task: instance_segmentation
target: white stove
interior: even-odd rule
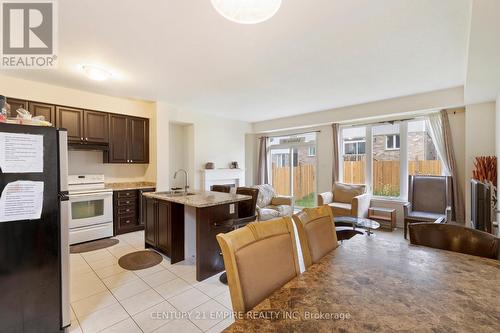
[[[70,245],[113,236],[113,204],[112,202],[113,194],[112,190],[105,188],[104,179],[104,175],[69,175],[68,180],[69,198],[71,206],[69,227],[70,239]]]

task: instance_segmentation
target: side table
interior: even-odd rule
[[[368,218],[376,221],[380,223],[381,227],[384,229],[390,230],[392,232],[396,227],[396,209],[389,208],[375,207],[370,207],[368,211]]]

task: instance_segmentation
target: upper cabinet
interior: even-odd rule
[[[99,143],[108,144],[108,123],[109,115],[108,113],[57,106],[56,109],[57,119],[56,123],[58,127],[67,129],[68,133],[68,141],[84,143]]]
[[[67,129],[68,137],[68,141],[75,142],[81,142],[85,141],[84,135],[83,120],[83,110],[57,106],[56,109],[56,127],[63,128]]]
[[[98,143],[108,143],[109,141],[108,123],[109,115],[108,113],[92,111],[84,110],[83,117],[84,115],[84,133],[85,141],[93,142]]]
[[[46,119],[45,120],[55,125],[56,121],[55,110],[55,106],[53,105],[41,103],[34,102],[30,102],[29,105],[28,111],[34,116],[42,116]]]
[[[107,163],[149,163],[149,119],[112,114],[110,117],[110,137],[109,142],[110,144]]]
[[[60,128],[66,128],[68,135],[68,142],[73,149],[98,149],[103,151],[104,163],[130,163],[145,164],[149,163],[149,119],[110,113],[49,104],[12,98],[7,98],[7,102],[10,104],[12,115],[15,116],[15,111],[20,108],[26,109],[34,116],[44,116],[45,120]]]
[[[149,163],[149,120],[143,118],[129,117],[128,120],[129,156],[130,162],[135,163]]]
[[[110,124],[109,128],[110,132],[109,143],[108,163],[128,163],[128,150],[127,152],[128,144],[127,136],[128,131],[127,122],[128,117],[120,115],[112,114],[110,117]]]
[[[6,100],[9,105],[10,105],[11,111],[11,115],[12,117],[16,117],[17,115],[17,109],[22,108],[26,110],[28,110],[28,106],[29,102],[25,100],[16,99],[12,98],[7,98]]]

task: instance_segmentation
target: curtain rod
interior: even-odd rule
[[[267,136],[262,136],[257,139],[268,138],[278,137],[287,136],[291,136],[304,134],[315,133],[319,133],[322,131],[320,130],[316,130],[314,131],[310,131],[298,133],[286,134],[277,135]]]

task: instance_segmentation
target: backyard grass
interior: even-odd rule
[[[305,196],[300,199],[296,200],[295,205],[299,207],[305,207],[309,208],[317,206],[316,205],[316,201],[315,194],[314,192]]]

